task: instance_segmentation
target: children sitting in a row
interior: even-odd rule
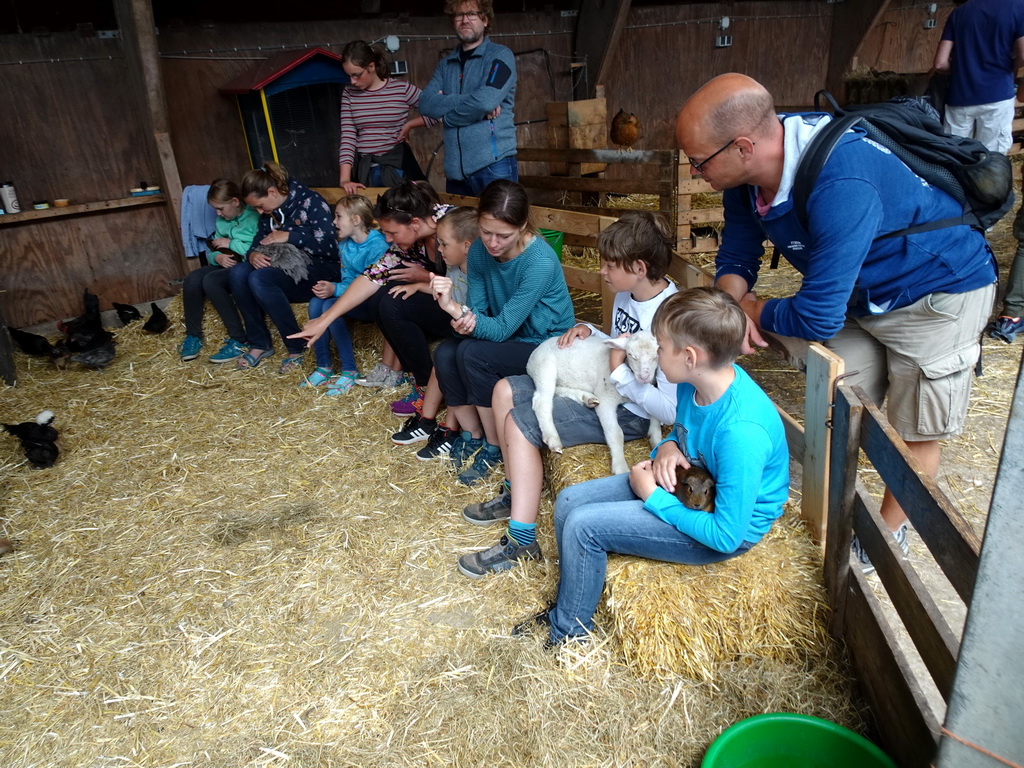
[[[542,558],[535,533],[543,476],[540,433],[532,406],[533,383],[524,373],[529,356],[540,341],[560,335],[560,347],[601,331],[586,323],[572,325],[572,307],[558,258],[529,225],[529,203],[521,185],[501,180],[485,188],[477,210],[439,205],[430,185],[405,183],[383,194],[374,211],[389,245],[381,255],[372,230],[368,203],[354,195],[341,199],[335,216],[346,272],[337,281],[316,282],[308,325],[288,338],[307,341],[317,350],[317,369],[305,381],[314,387],[331,381],[334,372],[323,332],[332,329],[343,368],[335,389],[346,391],[357,372],[343,315],[376,318],[396,353],[388,371],[414,370],[414,399],[421,406],[391,438],[398,445],[428,442],[416,457],[426,460],[450,453],[462,483],[473,484],[504,459],[507,477],[497,497],[465,508],[463,519],[478,526],[508,520],[508,529],[495,547],[459,557],[458,570],[473,579],[512,568],[521,560]],[[788,496],[788,453],[781,421],[769,399],[735,363],[747,325],[741,308],[724,293],[707,287],[678,292],[665,275],[672,256],[670,234],[658,216],[636,211],[625,215],[600,235],[601,276],[616,292],[611,333],[617,336],[650,328],[659,338],[659,373],[655,384],[638,383],[619,352],[611,351],[609,375],[627,401],[619,409],[619,422],[627,439],[646,437],[650,416],[675,425],[669,438],[629,473],[574,486],[561,493],[556,504],[556,538],[559,549],[560,584],[556,603],[515,628],[516,634],[535,624],[550,625],[549,643],[589,634],[603,583],[607,553],[616,552],[682,563],[708,563],[743,554],[766,534]],[[596,412],[568,398],[557,397],[553,415],[564,446],[605,440]],[[702,466],[717,480],[715,511],[689,510],[674,495],[677,467]],[[428,337],[441,337],[436,366],[430,364]],[[448,404],[448,424],[436,422],[442,399]],[[221,216],[238,216],[230,204]]]

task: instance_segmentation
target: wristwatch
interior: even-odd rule
[[[456,319],[459,320],[463,319],[470,311],[470,308],[466,304],[461,305],[462,314]]]

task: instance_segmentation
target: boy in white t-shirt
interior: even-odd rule
[[[495,386],[492,404],[507,475],[499,495],[487,502],[471,504],[463,510],[464,520],[480,526],[508,520],[508,530],[495,547],[459,557],[459,571],[472,579],[513,568],[521,558],[541,559],[542,555],[534,534],[543,481],[542,438],[532,404],[534,385],[529,375],[504,378]],[[664,300],[678,290],[665,276],[672,257],[670,230],[661,217],[646,211],[629,212],[597,236],[602,263],[600,273],[606,284],[616,292],[613,308],[611,336],[616,337],[650,329],[655,312]],[[655,384],[640,384],[625,363],[625,351],[611,350],[611,379],[628,402],[619,405],[618,419],[626,441],[647,437],[651,415],[667,425],[675,421],[676,389],[659,370]],[[563,446],[605,442],[604,433],[595,411],[569,398],[554,397],[553,417]],[[559,347],[569,346],[578,338],[605,334],[593,326],[582,322],[569,329],[559,340]]]

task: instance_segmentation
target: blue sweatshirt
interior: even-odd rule
[[[472,337],[499,342],[510,340],[538,344],[548,338],[562,334],[574,324],[574,311],[562,269],[557,257],[543,237],[534,236],[524,250],[508,262],[499,262],[490,255],[478,238],[470,247],[467,258],[466,271],[469,277],[468,306],[478,316]]]
[[[336,284],[334,297],[340,297],[351,282],[362,273],[368,267],[376,262],[388,249],[388,244],[383,235],[377,230],[370,230],[367,238],[361,243],[357,243],[349,239],[340,242],[338,248],[342,266],[340,282]]]
[[[735,380],[719,399],[707,406],[698,406],[694,400],[695,388],[689,384],[679,384],[676,423],[667,440],[675,441],[692,466],[703,466],[717,482],[714,513],[686,508],[673,494],[658,486],[645,501],[645,508],[667,523],[716,551],[731,554],[745,541],[757,544],[781,514],[789,493],[789,454],[782,421],[773,403],[745,371],[734,365]]]
[[[501,159],[516,155],[516,129],[514,123],[516,68],[514,56],[511,50],[485,37],[463,64],[460,55],[461,45],[440,61],[430,81],[420,95],[419,110],[425,116],[442,120],[444,126],[445,172],[447,179],[461,180]],[[487,115],[500,105],[502,113],[494,120],[487,119]]]
[[[335,261],[339,259],[336,231],[333,224],[333,213],[330,206],[323,197],[293,178],[288,178],[289,193],[279,208],[271,213],[260,215],[259,224],[252,245],[246,255],[258,250],[261,240],[274,230],[288,231],[288,242],[313,256]]]
[[[769,210],[763,217],[754,209],[755,189],[747,185],[724,191],[725,225],[716,263],[718,277],[732,273],[743,277],[752,289],[756,281],[766,235],[804,277],[793,297],[767,300],[761,315],[761,326],[770,332],[812,340],[828,340],[842,328],[847,311],[856,316],[879,314],[906,306],[933,292],[961,293],[995,282],[995,262],[983,234],[963,225],[900,237],[876,239],[883,234],[963,213],[960,205],[948,194],[924,182],[891,153],[855,129],[840,140],[818,178],[807,204],[808,229],[802,228],[793,209],[791,193],[797,162],[806,144],[823,123],[817,114],[783,116],[786,135],[783,180]]]

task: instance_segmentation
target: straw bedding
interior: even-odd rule
[[[118,356],[107,370],[53,369],[49,363],[18,355],[19,386],[5,390],[1,420],[21,422],[50,407],[56,414],[63,455],[54,468],[35,472],[25,464],[14,439],[0,443],[0,535],[17,540],[18,549],[0,558],[0,764],[7,766],[118,766],[697,765],[708,743],[730,722],[758,712],[782,709],[810,713],[862,730],[864,718],[839,652],[825,641],[790,657],[740,650],[702,674],[681,674],[641,663],[648,651],[619,646],[613,619],[603,610],[592,644],[545,653],[539,637],[511,638],[509,628],[552,596],[557,577],[548,498],[542,504],[540,542],[549,559],[477,583],[461,577],[454,568],[457,555],[493,544],[500,531],[466,525],[458,510],[493,494],[493,485],[471,489],[458,486],[443,464],[413,461],[413,447],[394,447],[387,438],[400,424],[386,406],[398,393],[359,389],[337,399],[296,387],[297,377],[277,374],[280,354],[249,373],[197,361],[181,364],[173,348],[181,337],[178,300],[168,309],[176,330],[153,338],[132,327],[117,330]],[[378,337],[363,328],[355,334],[360,366],[367,370],[379,352]],[[585,462],[603,472],[608,451],[595,447]],[[220,340],[220,323],[207,312],[208,340]]]

